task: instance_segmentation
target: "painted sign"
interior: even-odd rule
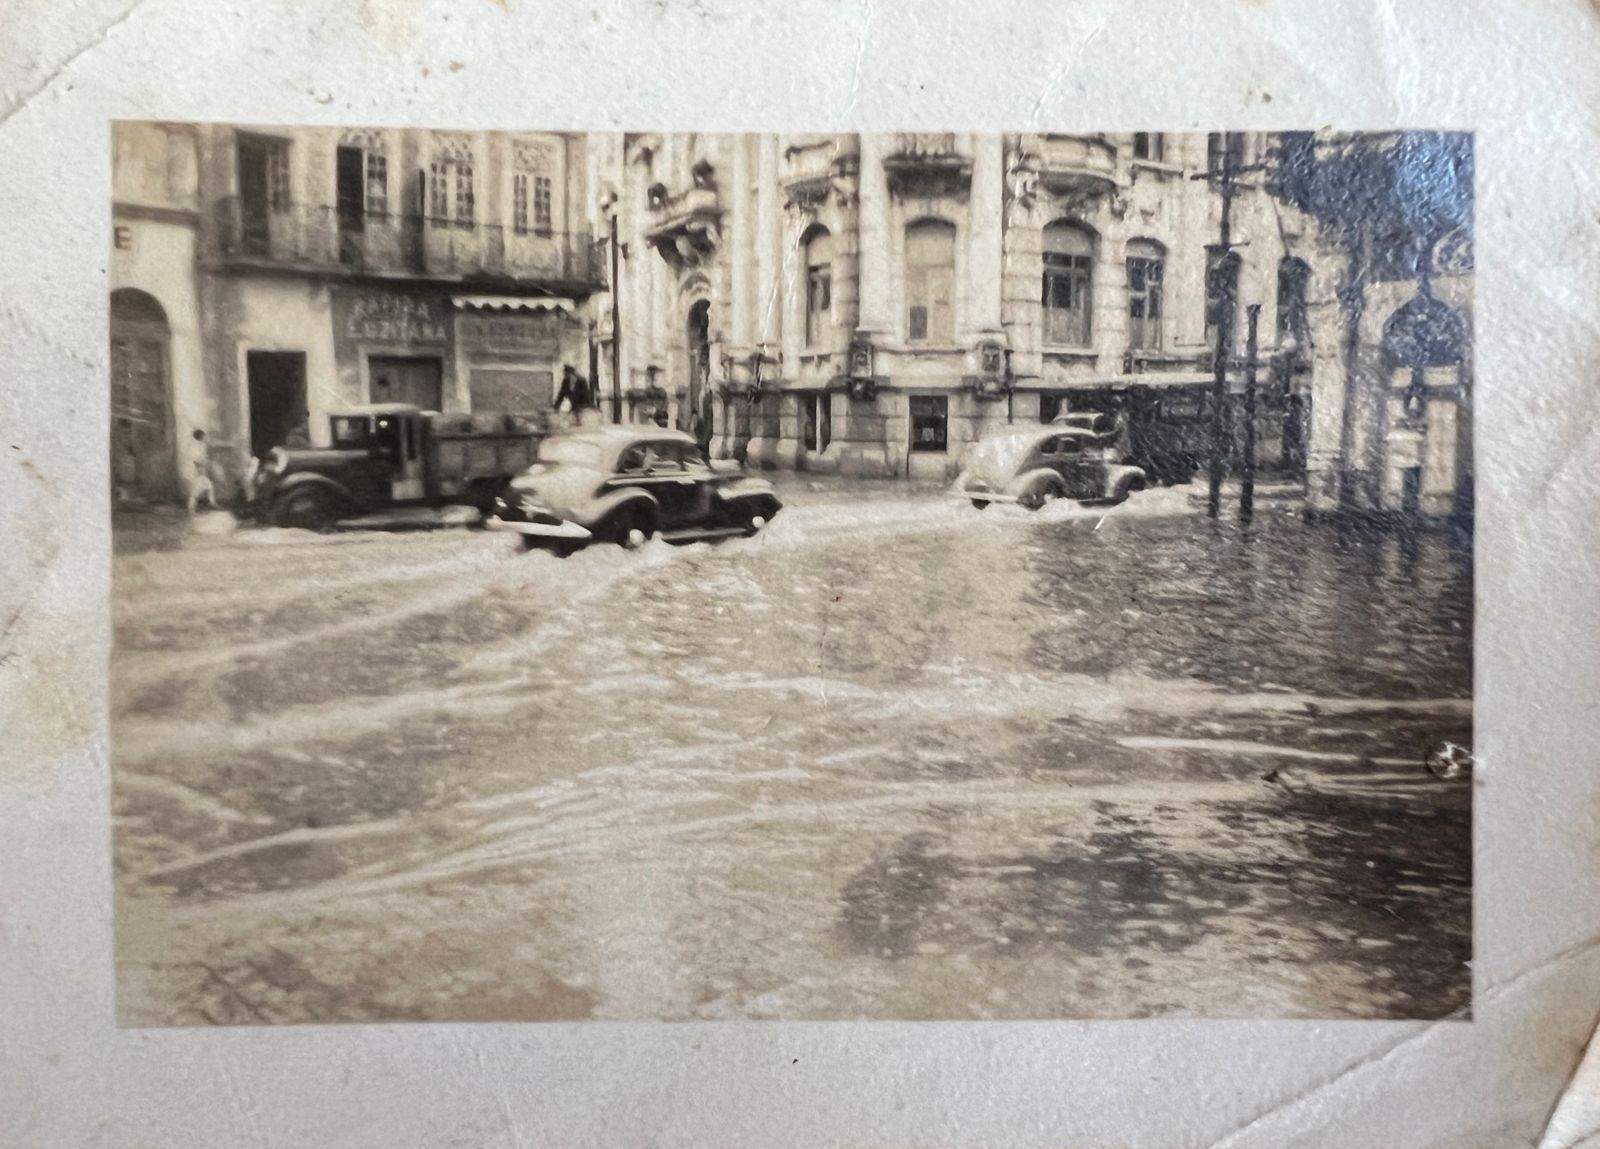
[[[489,349],[530,351],[542,357],[554,357],[559,353],[560,317],[552,312],[539,314],[495,315],[468,314],[460,316],[457,330],[459,343]]]
[[[423,344],[443,345],[447,339],[447,322],[442,300],[389,292],[371,291],[349,294],[342,328],[344,336],[351,340],[400,345]]]

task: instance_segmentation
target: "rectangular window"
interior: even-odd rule
[[[1088,346],[1090,342],[1092,260],[1088,255],[1045,252],[1042,302],[1044,311],[1044,340],[1047,345]]]
[[[805,394],[800,397],[801,441],[805,450],[811,452],[826,451],[831,441],[831,411],[829,395],[825,392]]]
[[[365,203],[367,215],[387,215],[388,194],[387,157],[381,153],[368,151],[365,158]]]
[[[911,438],[910,449],[915,452],[941,453],[947,451],[948,413],[948,399],[943,396],[911,396],[909,400],[911,423]]]
[[[551,177],[518,170],[513,177],[513,228],[516,233],[525,234],[531,231],[548,232],[552,224],[552,182]]]
[[[464,156],[446,156],[432,160],[429,171],[428,214],[433,223],[453,222],[458,227],[472,227],[475,214],[474,172],[471,160]]]
[[[553,199],[553,187],[551,177],[544,175],[535,175],[533,183],[534,226],[541,231],[549,231],[552,225],[553,215],[552,207]]]
[[[1222,133],[1209,133],[1207,139],[1207,174],[1213,177],[1220,175],[1224,161],[1236,172],[1243,165],[1245,137],[1243,133],[1224,132]]]
[[[1137,159],[1159,162],[1164,161],[1164,133],[1135,133],[1133,139],[1133,157]]]
[[[823,265],[809,267],[807,275],[805,335],[807,346],[815,346],[820,343],[831,321],[831,267]]]
[[[286,212],[289,208],[290,200],[289,146],[287,141],[278,140],[270,143],[266,149],[266,165],[269,208],[275,212]]]
[[[1128,279],[1130,347],[1134,349],[1158,349],[1161,345],[1161,325],[1163,301],[1163,264],[1159,259],[1148,257],[1132,257],[1127,260]]]
[[[944,221],[924,220],[908,227],[905,234],[905,281],[908,341],[947,345],[954,341],[954,318],[953,314],[955,226]]]

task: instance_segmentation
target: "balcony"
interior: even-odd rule
[[[696,265],[711,255],[719,244],[721,223],[723,213],[715,187],[698,183],[675,195],[669,195],[660,184],[650,190],[651,223],[645,239],[675,268]]]
[[[959,152],[956,133],[896,133],[882,163],[891,190],[900,195],[965,194],[970,190],[972,166],[971,158]]]
[[[247,210],[237,197],[226,197],[215,206],[212,256],[231,269],[284,273],[495,282],[528,280],[580,293],[603,288],[606,279],[602,252],[592,237],[579,233],[521,231],[499,225],[436,220],[415,214],[366,213],[353,218],[328,205],[291,204],[280,210]]]
[[[1099,193],[1109,192],[1116,187],[1116,146],[1103,136],[1052,134],[1041,137],[1038,161],[1040,183],[1049,190],[1058,194]]]

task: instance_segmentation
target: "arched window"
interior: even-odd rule
[[[1164,310],[1164,247],[1152,240],[1133,240],[1126,245],[1126,260],[1128,281],[1129,345],[1132,349],[1159,349],[1162,344],[1162,325]]]
[[[1058,222],[1045,227],[1043,239],[1043,276],[1042,293],[1044,342],[1048,345],[1089,346],[1092,334],[1092,274],[1095,239],[1092,233],[1077,224]]]
[[[955,226],[945,221],[929,219],[915,222],[907,226],[905,238],[905,284],[907,307],[907,339],[912,342],[940,344],[954,342],[953,298],[954,278]]]
[[[1206,303],[1205,318],[1205,342],[1216,350],[1219,331],[1226,330],[1231,338],[1233,317],[1236,313],[1240,262],[1239,253],[1212,245],[1207,247]]]
[[[805,342],[809,348],[823,343],[832,326],[831,282],[834,247],[832,236],[825,227],[818,225],[809,230],[802,241],[806,274],[805,301]]]

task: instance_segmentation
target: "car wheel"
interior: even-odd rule
[[[754,535],[766,526],[776,514],[778,509],[767,503],[761,503],[742,512],[742,524],[747,534]]]
[[[1032,510],[1038,510],[1055,501],[1063,495],[1061,489],[1054,485],[1048,485],[1029,496],[1025,501],[1025,505]]]
[[[626,549],[639,549],[655,534],[655,524],[653,519],[643,508],[633,507],[625,507],[616,512],[607,531],[607,538]]]
[[[280,496],[274,505],[273,522],[279,526],[323,531],[337,522],[342,508],[335,496],[318,488],[313,487],[294,490]]]
[[[988,500],[972,499],[970,501],[973,508],[980,511],[986,509],[990,504]]]

